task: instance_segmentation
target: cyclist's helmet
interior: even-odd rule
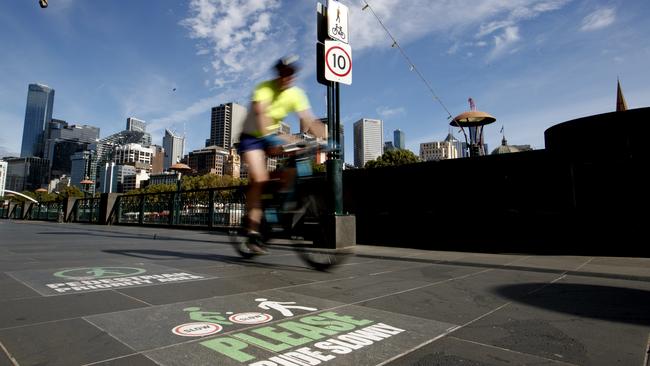
[[[298,58],[300,58],[296,55],[291,55],[280,59],[275,66],[278,76],[283,77],[291,76],[298,72],[299,68]]]

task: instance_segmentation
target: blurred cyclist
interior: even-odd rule
[[[290,56],[279,60],[275,66],[277,78],[257,84],[253,92],[251,105],[243,126],[239,144],[239,151],[248,167],[249,186],[246,197],[247,213],[246,227],[249,239],[248,244],[249,250],[257,254],[261,254],[266,252],[260,245],[259,225],[262,218],[261,195],[264,184],[269,180],[269,174],[266,167],[266,160],[267,154],[274,155],[281,154],[283,145],[289,141],[278,135],[281,121],[290,113],[295,112],[300,120],[300,132],[307,132],[317,137],[325,137],[326,131],[322,124],[315,122],[307,96],[303,90],[293,85],[298,68],[297,56]]]

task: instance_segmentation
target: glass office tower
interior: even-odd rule
[[[43,157],[44,144],[48,125],[52,118],[54,96],[55,92],[52,88],[39,84],[30,84],[28,88],[28,92],[21,149],[21,157]]]

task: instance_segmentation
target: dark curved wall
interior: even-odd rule
[[[640,142],[647,139],[650,120],[650,107],[623,112],[603,114],[558,124],[545,131],[546,149],[520,153],[421,163],[398,167],[344,171],[344,206],[347,211],[357,216],[357,243],[448,250],[475,250],[493,252],[529,252],[625,255],[648,255],[644,229],[650,183],[645,173],[649,166],[648,151]]]

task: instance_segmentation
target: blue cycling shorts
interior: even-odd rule
[[[274,134],[261,137],[257,137],[243,133],[240,135],[240,140],[238,148],[238,152],[240,155],[248,151],[259,150],[266,150],[271,147],[280,146],[286,142],[283,139]]]

